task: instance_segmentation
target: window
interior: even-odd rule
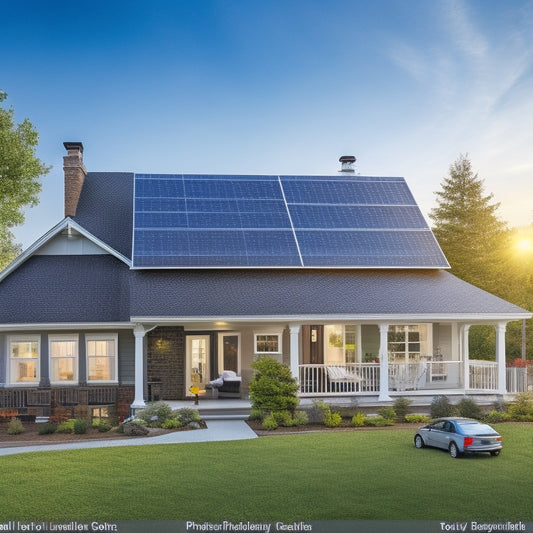
[[[98,335],[88,334],[86,337],[87,363],[87,374],[88,382],[117,382],[118,364],[117,350],[118,342],[118,335],[114,334],[108,335]]]
[[[388,338],[388,350],[391,362],[415,362],[420,360],[422,356],[426,356],[429,353],[428,348],[428,329],[426,324],[420,324],[416,325],[395,325],[389,327]]]
[[[38,384],[40,379],[40,336],[22,336],[18,337],[8,337],[9,351],[9,376],[11,384]]]
[[[335,363],[340,364],[355,363],[357,350],[357,325],[324,325],[325,349],[325,362],[331,364]]]
[[[50,371],[50,379],[52,383],[74,383],[78,381],[78,335],[57,335],[49,337]]]
[[[278,354],[282,353],[282,333],[262,333],[260,334],[255,334],[255,354]]]

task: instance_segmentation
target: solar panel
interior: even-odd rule
[[[268,176],[166,175],[137,174],[135,178],[134,209],[134,239],[133,260],[134,268],[246,267],[391,267],[442,268],[448,265],[433,235],[429,229],[403,178],[374,178],[355,176]]]

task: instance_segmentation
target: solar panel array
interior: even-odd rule
[[[173,175],[135,174],[133,268],[256,267],[381,267],[441,268],[449,266],[413,198],[403,178],[382,178],[351,176],[287,176]]]

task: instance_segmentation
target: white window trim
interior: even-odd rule
[[[220,374],[224,369],[224,363],[223,338],[226,336],[234,336],[238,337],[238,344],[237,365],[238,369],[237,374],[240,375],[241,373],[241,333],[234,331],[218,331],[218,369]]]
[[[7,337],[7,373],[6,371],[7,380],[10,386],[21,387],[34,387],[40,383],[41,375],[41,335],[14,335]],[[38,356],[36,362],[36,377],[35,381],[27,382],[21,382],[13,381],[11,373],[12,367],[11,363],[13,359],[11,356],[12,351],[11,346],[11,342],[35,342],[36,340],[38,344]]]
[[[49,369],[50,383],[53,385],[67,385],[78,384],[79,362],[79,334],[63,334],[61,335],[50,335],[48,339],[49,353]],[[73,380],[52,380],[52,359],[53,361],[51,345],[55,341],[74,341],[76,345],[76,349],[74,367]]]
[[[279,330],[267,330],[254,332],[254,355],[283,355],[283,331],[278,329]],[[258,336],[264,336],[262,335],[274,336],[278,336],[278,349],[276,352],[266,351],[261,351],[257,350]]]
[[[118,373],[118,333],[98,333],[96,334],[86,334],[85,337],[86,359],[86,374],[87,384],[119,384]],[[88,343],[91,341],[108,341],[112,339],[115,343],[115,352],[114,371],[116,379],[112,380],[89,380],[89,356]]]

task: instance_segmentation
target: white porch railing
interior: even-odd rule
[[[480,360],[469,360],[469,389],[478,390],[498,390],[498,366],[496,362]]]
[[[355,363],[353,364],[333,364],[329,365],[315,364],[299,365],[299,372],[300,394],[311,396],[325,394],[368,393],[379,393],[379,364],[375,363]]]
[[[533,366],[528,366],[524,367],[506,367],[506,383],[507,391],[511,393],[518,393],[530,391],[533,391]]]

